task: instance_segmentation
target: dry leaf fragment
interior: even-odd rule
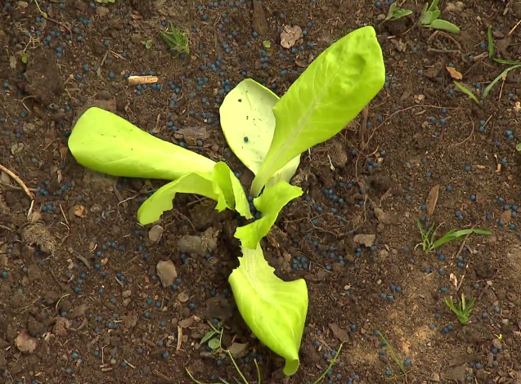
[[[436,186],[432,187],[429,193],[427,200],[427,212],[430,216],[434,213],[438,199],[439,195],[439,185],[434,185]]]
[[[76,205],[74,208],[74,215],[80,218],[83,218],[87,216],[86,208],[84,206],[80,205]]]
[[[284,29],[280,36],[281,38],[281,45],[282,47],[287,49],[293,47],[299,39],[301,39],[303,35],[302,30],[300,26],[284,26]]]
[[[457,80],[462,80],[463,77],[461,73],[454,68],[452,67],[447,66],[446,69],[450,75],[452,79]]]

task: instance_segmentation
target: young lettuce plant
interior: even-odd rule
[[[177,193],[195,193],[217,201],[216,209],[221,211],[227,208],[234,210],[247,219],[252,219],[248,200],[240,182],[227,165],[221,162],[216,163],[192,152],[154,137],[114,114],[98,108],[91,108],[84,113],[77,122],[69,139],[69,147],[73,155],[80,164],[93,170],[115,176],[166,179],[175,179],[159,189],[140,206],[137,217],[142,226],[159,220],[162,213],[173,208],[172,201]],[[253,200],[254,204],[263,215],[261,219],[248,225],[246,230],[239,230],[235,236],[241,240],[243,254],[239,267],[230,275],[230,283],[237,300],[239,310],[258,338],[267,346],[286,360],[285,373],[290,376],[295,373],[299,364],[298,354],[308,306],[308,295],[305,281],[301,279],[293,282],[285,282],[276,277],[263,255],[259,240],[269,232],[281,209],[292,199],[302,195],[302,189],[281,181],[266,188],[263,196]]]
[[[257,197],[273,175],[282,170],[285,182],[289,180],[296,170],[300,154],[317,144],[324,142],[338,133],[373,99],[383,86],[385,79],[385,69],[381,50],[373,27],[368,26],[353,31],[333,44],[316,58],[280,99],[269,90],[253,80],[247,79],[243,81],[227,95],[220,109],[220,117],[224,134],[230,147],[238,157],[255,175],[250,194]]]
[[[285,282],[274,275],[262,252],[260,241],[271,229],[279,213],[288,202],[302,194],[302,190],[288,183],[298,167],[300,154],[315,145],[332,137],[347,125],[371,100],[384,85],[385,71],[381,50],[372,27],[364,27],[353,32],[336,42],[319,56],[280,99],[261,85],[251,80],[242,81],[225,99],[220,111],[223,131],[232,150],[256,176],[251,189],[255,206],[262,214],[261,219],[238,229],[235,235],[241,242],[240,266],[232,272],[229,279],[240,313],[254,333],[266,346],[285,359],[284,374],[291,375],[297,371],[299,364],[299,350],[308,307],[308,291],[304,280]],[[176,193],[197,193],[217,201],[216,209],[233,209],[248,219],[251,215],[244,191],[235,176],[226,164],[202,161],[197,154],[193,157],[156,139],[145,138],[141,133],[134,132],[130,123],[105,116],[110,124],[120,124],[119,128],[108,127],[103,120],[82,121],[86,128],[73,131],[69,144],[71,151],[81,164],[94,170],[118,176],[174,179],[157,191],[138,210],[138,220],[142,225],[156,221],[164,211],[172,208],[172,201]],[[97,142],[106,150],[121,147],[116,156],[112,157],[93,149]],[[98,132],[91,133],[87,127],[95,125]],[[148,144],[153,150],[143,148],[143,143]],[[119,142],[119,129],[124,140]],[[137,170],[132,166],[136,160]]]

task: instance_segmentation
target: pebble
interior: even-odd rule
[[[37,341],[26,333],[25,332],[21,332],[16,338],[15,340],[15,344],[17,348],[20,352],[30,354],[34,352],[37,346]]]
[[[166,261],[159,261],[156,266],[156,270],[159,277],[164,288],[172,285],[177,277],[178,276],[176,268],[174,264],[170,259]]]
[[[150,230],[148,234],[149,236],[150,241],[154,242],[152,243],[157,243],[161,239],[164,229],[162,226],[158,225],[154,225]]]

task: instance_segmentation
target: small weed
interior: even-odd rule
[[[385,345],[388,350],[390,355],[393,360],[398,366],[403,376],[407,376],[407,373],[403,359],[400,358],[394,349],[380,331],[376,331],[377,334],[385,344]]]
[[[521,64],[517,64],[507,68],[500,74],[484,89],[483,96],[487,97],[489,93],[496,84],[501,80],[505,80],[508,73],[513,70],[519,68],[521,68]]]
[[[440,247],[444,244],[449,242],[474,233],[481,235],[491,235],[490,231],[482,229],[471,229],[459,230],[453,229],[449,230],[446,234],[436,240],[435,239],[437,228],[435,229],[433,223],[425,232],[420,221],[418,219],[417,224],[422,240],[422,242],[416,245],[415,249],[421,247],[424,252],[432,252],[436,249]]]
[[[229,350],[222,349],[221,345],[223,333],[219,323],[218,328],[209,323],[212,330],[206,333],[204,337],[201,340],[200,345],[207,343],[207,344],[214,354],[221,353],[225,353],[230,359],[241,379],[244,384],[250,384],[238,366],[232,354]],[[336,362],[342,350],[344,343],[341,343],[337,352],[326,369],[318,379],[312,384],[319,384],[326,378],[328,373]],[[191,380],[197,384],[219,384],[217,383],[205,383],[195,379],[191,372],[186,367],[185,369]],[[261,384],[261,377],[260,368],[256,359],[253,360],[256,367],[257,375],[257,379],[256,384]],[[220,379],[222,384],[230,384],[229,382],[221,378]]]
[[[333,366],[336,362],[340,354],[344,344],[344,342],[342,342],[339,347],[337,352],[326,369],[322,374],[313,384],[318,384],[322,382],[326,377],[327,376],[329,371],[331,370]]]
[[[408,9],[404,9],[397,6],[396,3],[392,3],[389,9],[388,13],[386,17],[383,21],[396,20],[410,15],[413,13],[412,10]]]
[[[490,59],[498,63],[508,65],[521,65],[521,61],[511,60],[507,60],[496,57],[495,56],[495,47],[493,38],[492,27],[489,26],[487,31],[488,49],[489,50],[488,55]]]
[[[461,300],[458,306],[455,305],[452,297],[443,299],[445,303],[456,315],[458,320],[462,325],[466,325],[472,312],[475,301],[475,298],[467,302],[464,294],[461,295]]]
[[[453,82],[457,88],[468,96],[479,105],[480,103],[476,95],[467,87],[463,84],[457,81],[453,81]]]
[[[151,49],[153,44],[153,40],[148,38],[147,38],[143,40],[142,39],[142,43],[147,50]]]
[[[492,27],[489,26],[487,32],[487,36],[489,52],[488,53],[489,58],[495,62],[502,64],[511,65],[503,71],[485,88],[483,93],[483,97],[487,97],[490,92],[497,83],[501,80],[505,80],[507,75],[510,71],[521,67],[521,62],[513,60],[507,60],[495,57],[495,49],[492,30]]]
[[[180,54],[182,53],[189,54],[189,42],[188,35],[184,32],[176,28],[172,22],[170,22],[170,31],[161,32],[161,36],[165,42],[168,46],[170,50],[174,51]]]
[[[454,24],[449,22],[445,20],[439,19],[441,12],[438,7],[439,0],[433,0],[431,4],[425,3],[424,7],[420,15],[419,23],[424,27],[431,28],[448,32],[456,34],[460,32],[460,28]]]

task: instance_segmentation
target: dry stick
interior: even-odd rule
[[[22,188],[27,195],[33,200],[34,200],[34,196],[32,193],[22,180],[15,174],[4,166],[0,164],[0,170],[6,173],[7,174],[17,182]]]
[[[521,23],[521,19],[520,19],[509,32],[508,35],[511,35]]]
[[[37,0],[34,0],[35,3],[41,16],[46,20],[52,21],[53,22],[61,26],[66,29],[69,33],[71,40],[72,38],[72,31],[70,27],[69,27],[65,24],[59,21],[53,19],[49,17],[47,13],[43,12]]]
[[[470,122],[470,123],[472,126],[472,130],[468,137],[464,139],[464,140],[458,143],[451,145],[451,147],[456,147],[463,144],[469,140],[472,136],[474,132],[474,128],[475,129],[473,121]],[[461,128],[462,128],[469,123],[465,123]]]

